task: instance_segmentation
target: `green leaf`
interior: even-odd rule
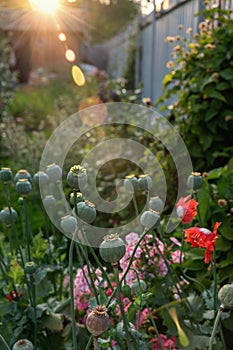
[[[221,101],[226,102],[226,98],[219,92],[215,90],[210,90],[212,91],[209,91],[207,95],[209,95],[207,96]]]
[[[217,179],[222,175],[223,171],[224,168],[222,167],[218,167],[220,168],[216,168],[208,172],[208,178],[206,179],[210,180]]]
[[[163,86],[167,86],[171,81],[173,77],[174,76],[170,73],[166,75],[163,80],[162,83]]]
[[[200,214],[201,220],[201,225],[205,227],[206,222],[209,216],[210,206],[210,200],[211,198],[207,187],[206,185],[204,189],[203,186],[198,192],[198,201],[199,205],[198,206]]]
[[[221,77],[222,76],[225,80],[232,80],[233,78],[233,70],[232,68],[228,68],[224,70],[223,70],[219,73]]]
[[[230,245],[228,240],[225,239],[221,236],[220,235],[216,241],[216,249],[221,251],[224,252],[228,251],[231,247],[231,245]]]
[[[222,91],[230,88],[229,84],[225,82],[222,82],[218,84],[217,83],[216,88],[217,90]]]
[[[0,349],[3,350],[10,350],[10,349],[6,342],[4,338],[0,335],[0,346],[1,344]]]
[[[233,241],[233,234],[232,225],[229,219],[226,219],[219,228],[220,229],[218,229],[222,236],[228,240]]]
[[[205,115],[205,121],[210,121],[217,113],[218,115],[218,111],[216,110],[209,109],[209,111],[208,109]]]

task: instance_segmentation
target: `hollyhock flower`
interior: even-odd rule
[[[193,199],[191,199],[191,195],[189,195],[185,197],[181,197],[177,203],[176,206],[177,215],[181,218],[182,222],[186,224],[191,222],[197,214],[196,208],[197,208],[198,203]]]
[[[205,228],[194,227],[184,230],[186,239],[186,243],[187,242],[191,243],[191,246],[194,247],[205,248],[204,263],[208,263],[213,260],[212,259],[212,253],[214,249],[215,243],[218,236],[217,231],[218,227],[222,224],[220,222],[216,222],[213,229],[213,232]]]

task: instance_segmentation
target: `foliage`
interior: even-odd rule
[[[172,61],[167,62],[167,66],[172,71],[166,75],[163,81],[164,94],[157,100],[157,105],[173,99],[173,103],[168,106],[163,105],[160,110],[166,110],[167,118],[179,126],[180,132],[188,148],[195,168],[200,170],[207,171],[214,167],[223,166],[228,160],[232,153],[231,136],[231,132],[233,119],[232,112],[233,108],[232,99],[233,87],[232,82],[233,72],[232,61],[233,51],[232,46],[233,22],[231,18],[231,12],[219,9],[218,7],[208,8],[208,4],[206,8],[202,13],[204,21],[199,24],[200,34],[195,34],[190,38],[190,30],[187,28],[187,37],[183,38],[183,42],[179,34],[175,37],[167,37],[167,41],[173,43]]]

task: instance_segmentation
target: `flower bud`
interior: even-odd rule
[[[0,180],[4,182],[7,182],[12,180],[13,176],[12,172],[10,168],[1,168],[0,173]]]
[[[143,293],[147,290],[147,286],[145,281],[143,280],[139,280],[138,282],[138,280],[132,283],[132,289],[133,293],[137,294],[135,295],[142,293]]]
[[[28,340],[26,339],[21,339],[17,341],[14,345],[12,349],[13,350],[33,350],[34,348],[33,344]]]
[[[96,212],[95,205],[92,203],[88,201],[83,201],[85,202],[81,202],[77,203],[77,214],[80,219],[85,222],[90,224],[91,223],[95,220],[96,216]]]
[[[203,184],[203,180],[201,174],[202,173],[196,172],[192,172],[190,176],[189,176],[187,181],[187,185],[190,189],[197,190],[201,188]]]
[[[134,191],[138,190],[139,187],[138,180],[135,176],[136,175],[129,175],[125,177],[124,182],[124,186],[126,190],[132,193],[134,193]]]
[[[151,209],[150,210],[143,212],[143,213],[140,218],[140,222],[144,227],[148,229],[157,227],[160,221],[160,217],[158,213],[155,211]]]
[[[60,181],[62,177],[62,170],[59,165],[58,165],[54,163],[53,163],[49,165],[48,165],[46,169],[46,172],[48,176],[50,181],[53,182]]]
[[[0,221],[4,223],[6,225],[10,225],[17,220],[18,216],[17,212],[12,208],[11,207],[11,212],[8,207],[6,207],[0,211]]]
[[[97,337],[104,333],[109,327],[110,323],[109,318],[106,307],[103,305],[96,305],[93,310],[87,317],[86,322],[86,326],[89,332],[95,337]]]
[[[109,234],[111,235],[107,235],[104,237],[104,241],[100,244],[99,248],[99,252],[102,259],[106,262],[111,263],[113,264],[118,262],[124,255],[126,251],[126,249],[124,241],[120,238],[118,234]]]
[[[67,215],[61,218],[61,227],[64,232],[64,233],[69,234],[74,233],[76,231],[77,225],[77,219],[74,217],[70,215]]]
[[[74,165],[70,170],[68,173],[67,178],[67,182],[70,187],[77,190],[81,187],[86,185],[88,180],[86,168],[80,165]]]
[[[32,180],[31,174],[28,171],[24,169],[20,169],[16,174],[14,178],[14,182],[16,183],[17,182],[21,179],[27,179],[30,183]]]
[[[140,175],[138,179],[138,183],[139,187],[141,190],[145,190],[146,191],[151,189],[153,185],[153,183],[152,179],[149,175],[143,174],[145,175]]]
[[[28,261],[30,262],[26,262],[25,265],[25,273],[29,275],[33,275],[34,274],[36,270],[36,266],[34,262],[32,261]]]
[[[80,192],[76,192],[76,203],[82,202],[84,200],[83,197],[82,193]],[[74,192],[73,192],[71,193],[70,194],[70,204],[74,205],[75,204],[74,201]]]
[[[233,308],[233,283],[231,284],[227,284],[222,287],[219,291],[218,293],[218,297],[221,303],[224,308],[229,308],[229,309]]]
[[[149,201],[149,208],[159,213],[163,210],[164,206],[164,204],[162,200],[157,196],[153,197],[151,197]]]
[[[32,189],[31,182],[30,182],[26,179],[19,179],[16,183],[16,191],[21,195],[28,195],[26,194],[30,193],[31,189]]]
[[[46,173],[42,171],[39,171],[33,175],[33,181],[36,186],[43,185],[47,184],[49,182],[49,178],[47,174]]]

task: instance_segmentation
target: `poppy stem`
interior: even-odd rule
[[[222,313],[224,309],[223,305],[220,305],[217,315],[215,319],[214,325],[210,339],[209,344],[209,350],[212,350],[213,349],[213,345],[215,336],[217,329],[220,318]]]

